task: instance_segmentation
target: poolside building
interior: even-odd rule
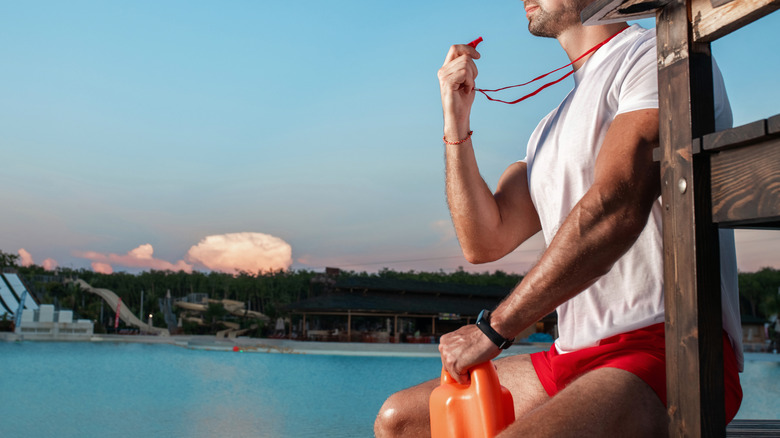
[[[283,309],[292,315],[291,323],[286,329],[285,337],[312,340],[352,342],[394,342],[435,343],[441,335],[455,330],[464,325],[473,323],[481,310],[495,308],[512,289],[496,286],[482,286],[369,277],[339,278],[333,275],[333,280],[325,292],[317,296],[288,305]],[[557,316],[552,313],[519,335],[517,340],[550,340],[557,336]]]

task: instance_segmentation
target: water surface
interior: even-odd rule
[[[191,350],[175,346],[122,343],[46,343],[40,342],[0,343],[0,391],[4,395],[0,410],[0,434],[5,436],[46,437],[124,437],[128,436],[227,437],[370,437],[376,412],[389,394],[440,374],[439,358],[408,358],[249,353]],[[748,361],[742,379],[746,397],[737,418],[780,418],[780,363]]]

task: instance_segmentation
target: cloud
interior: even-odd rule
[[[57,261],[51,258],[48,258],[43,261],[42,265],[45,270],[51,271],[56,269],[58,265]]]
[[[288,243],[277,237],[261,233],[243,232],[208,236],[200,241],[197,245],[191,247],[186,256],[186,260],[203,265],[208,269],[231,273],[237,273],[241,271],[253,273],[288,269],[292,263],[292,248]]]
[[[93,261],[92,266],[96,272],[106,273],[107,269],[113,271],[113,265],[135,268],[163,270],[192,272],[193,266],[182,260],[174,263],[159,259],[153,257],[154,250],[151,244],[143,244],[123,255],[111,253],[107,254],[92,251],[80,252],[76,252],[75,255]]]
[[[440,244],[452,241],[452,240],[456,239],[456,236],[453,224],[450,220],[438,220],[430,224],[430,228],[437,234],[439,235],[439,242]]]
[[[113,269],[111,265],[106,263],[98,262],[92,262],[91,265],[94,272],[105,274],[111,274],[113,273]]]
[[[33,265],[34,263],[33,259],[31,254],[23,248],[20,248],[18,251],[21,261],[21,265],[25,267]]]
[[[35,265],[34,260],[31,254],[23,248],[20,248],[18,251],[21,261],[21,265],[25,267]],[[51,258],[48,258],[43,261],[42,265],[44,269],[50,271],[56,269],[58,265],[57,261]]]

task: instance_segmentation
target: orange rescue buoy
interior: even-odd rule
[[[511,393],[500,384],[497,373],[492,362],[488,361],[469,370],[470,374],[470,383],[466,385],[458,384],[446,370],[442,369],[441,384],[431,394],[429,402],[432,438],[493,438],[515,420],[513,400]]]

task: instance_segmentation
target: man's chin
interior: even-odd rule
[[[531,22],[529,22],[528,30],[532,35],[537,37],[552,38],[557,38],[557,34],[556,34],[552,32],[548,29],[541,29],[534,27],[533,27]]]

